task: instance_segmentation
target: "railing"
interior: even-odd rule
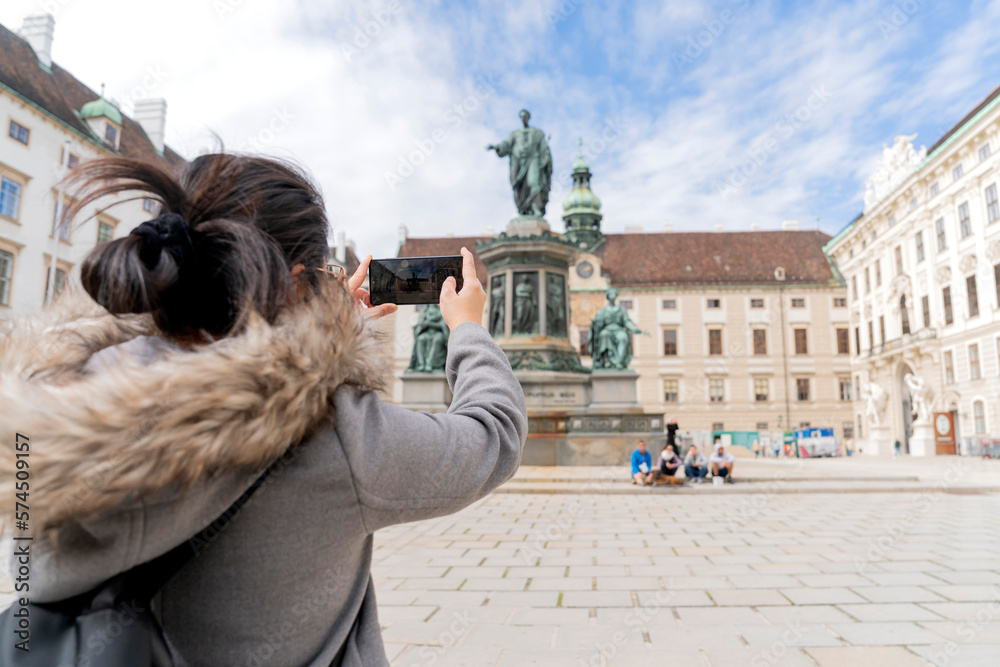
[[[975,436],[970,438],[962,438],[960,450],[961,455],[989,458],[997,459],[1000,458],[1000,437],[982,436]]]
[[[933,339],[937,337],[936,329],[930,328],[924,328],[914,333],[901,335],[902,336],[871,347],[867,350],[861,353],[860,358],[869,358],[884,355],[882,354],[899,352],[912,345],[928,339]]]

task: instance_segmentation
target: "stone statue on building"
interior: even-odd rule
[[[449,329],[442,316],[439,306],[431,304],[424,307],[419,316],[418,321],[414,328],[414,344],[408,372],[429,373],[435,373],[444,372],[447,356],[447,347],[449,336]]]
[[[519,215],[524,216],[544,217],[551,183],[552,165],[551,153],[543,131],[528,125],[530,114],[527,110],[521,110],[519,115],[523,123],[523,128],[513,131],[508,138],[499,144],[487,146],[487,150],[494,150],[499,157],[510,156],[510,180]]]
[[[537,307],[538,302],[535,288],[528,276],[524,275],[521,282],[514,286],[514,295],[512,333],[533,333],[537,331],[538,318]]]
[[[615,303],[618,296],[618,289],[612,288],[605,293],[609,304],[599,310],[592,321],[589,332],[588,350],[593,360],[593,369],[623,370],[628,367],[632,359],[632,345],[631,334],[651,335],[639,329],[631,320],[625,308]]]
[[[864,390],[866,416],[869,420],[872,426],[877,427],[881,425],[882,417],[887,405],[887,394],[883,388],[878,384],[866,379],[864,382],[863,392]]]
[[[913,424],[931,424],[933,416],[932,413],[932,404],[931,389],[922,378],[908,372],[904,377],[904,381],[908,388],[910,394],[912,407],[916,415]]]

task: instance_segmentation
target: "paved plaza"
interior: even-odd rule
[[[794,465],[805,478],[820,469],[857,472],[858,481],[841,481],[844,492],[783,493],[765,481],[681,494],[672,489],[628,489],[628,493],[606,492],[616,482],[591,482],[587,494],[554,491],[515,492],[540,477],[562,479],[585,474],[567,469],[523,469],[516,481],[457,515],[395,527],[377,534],[374,573],[384,638],[393,665],[484,666],[568,665],[775,666],[1000,666],[1000,493],[983,488],[985,482],[1000,483],[1000,463],[950,458],[927,462],[843,460],[826,462],[752,462],[760,475]],[[895,469],[901,482],[923,488],[865,492],[856,485],[886,481],[886,475],[868,473]],[[965,472],[948,484],[931,482],[944,477],[949,465]]]

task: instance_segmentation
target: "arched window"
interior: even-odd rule
[[[985,434],[986,432],[985,407],[983,401],[975,401],[973,404],[974,417],[975,423],[975,430],[976,434]]]
[[[910,326],[908,314],[908,309],[906,303],[906,298],[904,294],[900,299],[901,328],[903,334],[910,334]]]

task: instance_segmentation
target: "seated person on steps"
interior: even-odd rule
[[[654,483],[661,484],[680,485],[684,483],[682,479],[677,477],[676,474],[683,464],[676,452],[675,445],[671,443],[667,443],[658,460],[658,469],[654,471]]]
[[[715,450],[709,459],[712,469],[713,476],[722,477],[728,483],[733,483],[732,475],[735,459],[733,455],[724,451],[723,446],[717,439],[715,445]]]
[[[696,445],[692,445],[689,449],[684,461],[685,472],[687,477],[695,483],[702,483],[708,471],[708,467],[707,462],[704,456],[698,449]]]

